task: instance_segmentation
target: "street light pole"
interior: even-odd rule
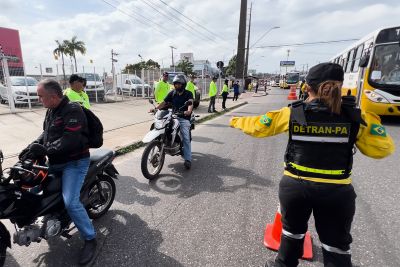
[[[174,59],[174,55],[173,50],[176,49],[174,46],[170,46],[172,54],[172,66],[174,70],[175,73],[176,69],[175,71]]]

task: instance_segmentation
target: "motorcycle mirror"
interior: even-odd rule
[[[47,151],[45,147],[42,145],[37,143],[33,143],[35,144],[30,145],[29,150],[32,154],[38,157],[43,157],[47,155]]]
[[[152,104],[154,103],[152,99],[149,99],[149,103]]]

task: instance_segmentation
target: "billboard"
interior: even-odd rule
[[[8,64],[11,73],[13,68],[23,68],[23,62],[22,53],[19,34],[18,30],[0,27],[0,44],[2,47],[3,51],[6,56],[16,57],[18,59],[15,61],[9,61],[9,66]]]
[[[295,66],[295,61],[280,61],[280,66]]]

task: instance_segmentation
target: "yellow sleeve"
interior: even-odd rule
[[[230,126],[236,128],[241,129],[245,133],[255,137],[266,137],[276,135],[288,131],[289,126],[290,112],[290,107],[286,107],[279,110],[269,112],[265,114],[260,116],[244,117],[233,117],[230,122]]]
[[[395,149],[394,143],[390,135],[386,131],[385,127],[381,125],[380,117],[375,114],[371,112],[367,112],[362,114],[363,118],[367,125],[368,126],[360,125],[360,129],[358,133],[356,144],[357,148],[365,155],[372,158],[379,159],[386,157],[393,153]]]

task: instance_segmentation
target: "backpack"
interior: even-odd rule
[[[82,106],[82,108],[86,116],[88,125],[88,130],[89,134],[88,135],[88,144],[90,148],[100,148],[103,144],[103,126],[99,118],[90,110]]]

